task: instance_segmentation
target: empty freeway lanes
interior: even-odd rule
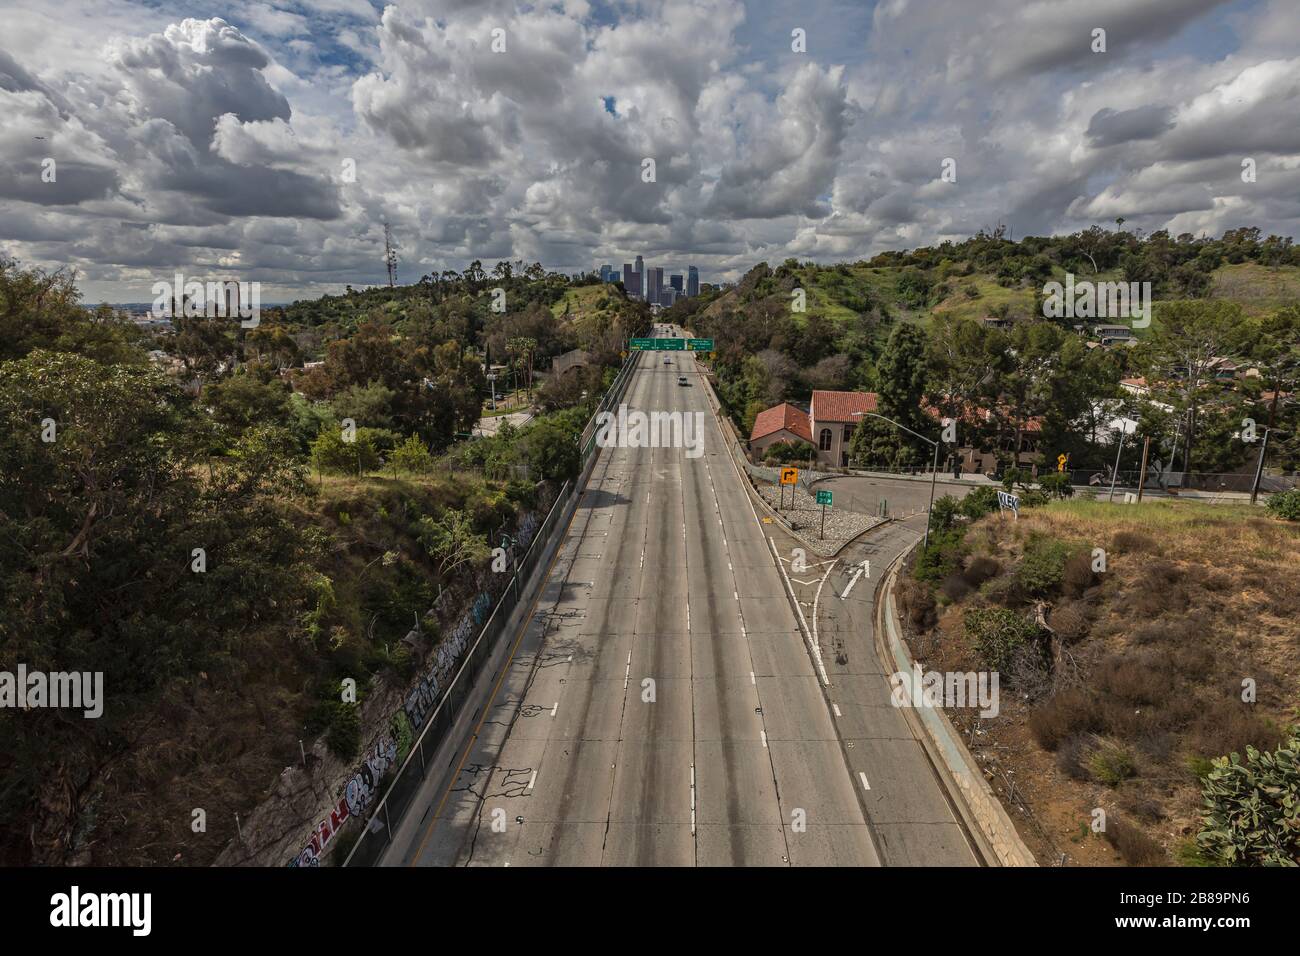
[[[878,842],[869,825],[871,776],[851,768],[827,689],[819,678],[766,537],[773,527],[760,523],[726,447],[690,352],[644,354],[624,400],[631,410],[687,413],[702,426],[702,453],[681,447],[608,447],[603,450],[531,617],[508,664],[484,694],[484,705],[470,729],[442,759],[399,828],[384,862],[389,865],[651,865],[656,866],[879,865]],[[873,707],[853,717],[854,732],[870,737],[873,720],[898,729]],[[870,768],[880,783],[892,777],[886,768]]]

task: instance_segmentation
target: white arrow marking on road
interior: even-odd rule
[[[861,565],[854,573],[848,585],[840,596],[841,599],[846,599],[859,577],[865,572],[867,578],[870,578],[870,573],[869,560],[864,560]]]

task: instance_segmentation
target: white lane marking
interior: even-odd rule
[[[551,715],[554,719],[558,710],[558,700],[553,706],[551,711]]]
[[[695,771],[693,763],[690,766],[690,795],[691,817],[691,834],[695,835],[696,819]]]
[[[811,584],[817,583],[817,579],[805,580],[790,578],[794,583],[798,583],[804,586],[813,585]]]
[[[689,602],[687,602],[686,607],[686,619],[688,633],[690,630],[690,615]]]
[[[829,678],[826,672],[819,647],[813,638],[802,610],[794,594],[790,580],[779,560],[779,554],[772,536],[766,536],[773,557],[778,559],[777,565],[789,597],[796,610],[799,622],[802,626],[802,631],[818,672],[820,678],[824,686],[830,686]]]
[[[838,559],[835,559],[828,568],[819,585],[815,594],[812,611],[812,625],[813,643],[818,649],[818,659],[820,662],[820,647],[818,637],[818,602],[822,588],[829,577]]]
[[[630,665],[632,654],[629,649],[625,674],[624,688],[626,691],[630,678]]]
[[[766,749],[768,745],[767,742],[767,737],[765,729],[760,731],[763,747]]]
[[[837,704],[832,704],[834,714],[837,718],[842,717],[841,711]]]
[[[869,580],[870,574],[869,560],[864,560],[854,573],[849,583],[839,598],[846,599],[859,578],[864,572]]]
[[[751,684],[756,686],[756,681],[755,674],[752,670],[749,674],[751,680]]]
[[[733,591],[733,597],[735,600],[739,600],[738,592],[734,590]]]
[[[537,776],[537,771],[533,769],[530,781],[526,789],[529,790],[533,790]]]
[[[864,772],[859,772],[859,777],[862,784],[865,789],[869,791],[871,788],[867,778]]]

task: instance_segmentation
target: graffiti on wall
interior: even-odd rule
[[[319,861],[325,849],[349,819],[364,813],[378,795],[379,786],[385,772],[395,764],[397,759],[397,746],[393,738],[385,736],[363,761],[361,766],[345,785],[336,805],[315,829],[307,845],[287,866],[294,867],[319,866]]]

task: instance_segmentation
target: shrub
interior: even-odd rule
[[[940,587],[940,592],[950,601],[959,601],[973,590],[961,573],[954,573],[945,578]]]
[[[1074,490],[1069,480],[1069,475],[1065,473],[1050,473],[1039,477],[1039,488],[1051,498],[1058,499],[1067,499],[1073,496]]]
[[[961,503],[954,497],[950,495],[944,495],[934,502],[931,514],[932,532],[948,532],[953,526],[957,515],[961,513]]]
[[[1124,780],[1136,775],[1136,769],[1132,755],[1128,748],[1118,742],[1102,740],[1090,755],[1087,762],[1089,770],[1098,782],[1114,787]]]
[[[978,555],[973,558],[962,573],[963,578],[967,584],[973,587],[978,587],[986,581],[996,576],[1000,571],[1001,567],[998,561],[990,556]]]
[[[1052,610],[1049,619],[1049,623],[1058,639],[1067,644],[1076,643],[1089,635],[1090,622],[1084,606],[1072,602],[1063,604]]]
[[[983,485],[974,489],[962,499],[960,508],[961,512],[973,521],[992,513],[998,509],[997,489],[991,486]]]
[[[1300,487],[1284,492],[1275,493],[1268,498],[1267,507],[1271,514],[1279,518],[1292,521],[1300,521]]]
[[[1028,721],[1029,729],[1037,741],[1045,750],[1054,751],[1065,741],[1075,735],[1099,729],[1101,725],[1099,712],[1092,697],[1080,688],[1070,688],[1059,692],[1032,712]]]
[[[806,462],[815,457],[816,451],[810,443],[789,441],[777,441],[767,448],[764,454],[764,461],[785,464],[793,462]]]
[[[1206,811],[1195,842],[1215,862],[1230,865],[1270,865],[1293,866],[1300,864],[1300,727],[1292,727],[1288,739],[1274,751],[1261,751],[1249,746],[1244,763],[1237,753],[1214,760],[1214,768],[1204,780],[1202,792]]]
[[[963,535],[959,530],[931,533],[930,544],[919,554],[912,573],[919,580],[939,583],[959,568],[963,554]]]
[[[1087,551],[1081,550],[1070,554],[1064,565],[1062,578],[1065,592],[1078,598],[1086,590],[1094,585],[1096,579],[1092,567],[1092,554]]]
[[[1130,705],[1150,705],[1163,703],[1169,696],[1173,687],[1174,679],[1168,655],[1150,651],[1140,650],[1128,654],[1111,656],[1100,663],[1093,675],[1093,684],[1102,692]]]
[[[1218,757],[1245,752],[1251,747],[1266,747],[1276,744],[1281,736],[1279,729],[1250,705],[1234,700],[1221,700],[1205,710],[1192,728],[1188,742],[1190,750],[1199,755]]]
[[[1140,532],[1130,531],[1121,531],[1115,535],[1112,541],[1112,549],[1124,553],[1132,553],[1153,552],[1157,550],[1156,542],[1149,536]]]
[[[1066,560],[1070,553],[1069,549],[1063,542],[1042,538],[1036,538],[1031,541],[1016,572],[1016,580],[1031,595],[1044,596],[1053,592],[1063,581]]]
[[[361,729],[359,709],[356,705],[339,704],[334,709],[326,739],[327,746],[334,755],[344,760],[354,759],[359,754]]]
[[[910,579],[900,579],[895,591],[900,609],[905,620],[915,629],[919,631],[929,630],[937,621],[937,614],[934,596],[930,588],[920,582]]]
[[[1084,762],[1087,755],[1086,737],[1082,734],[1072,734],[1059,741],[1056,750],[1056,764],[1059,770],[1071,779],[1078,781],[1087,780],[1087,774]]]
[[[1108,815],[1104,837],[1117,851],[1126,863],[1132,866],[1148,866],[1157,865],[1166,861],[1166,854],[1159,844],[1141,829],[1115,814]]]
[[[1000,672],[1009,670],[1016,651],[1036,638],[1038,631],[1037,626],[1016,612],[1001,608],[979,608],[966,610],[963,622],[966,637],[986,667]]]

